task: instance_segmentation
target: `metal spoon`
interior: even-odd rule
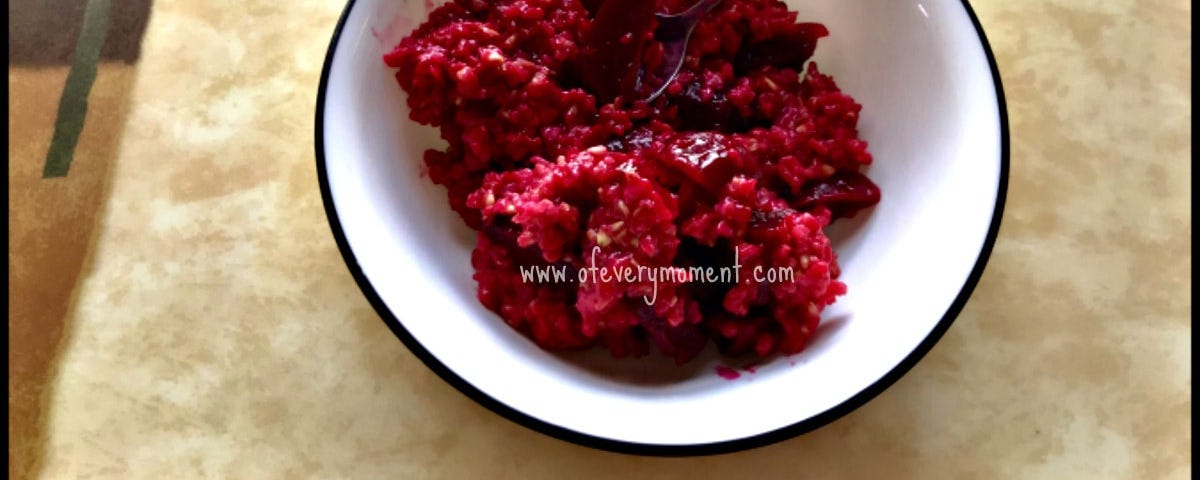
[[[656,14],[658,25],[654,35],[664,46],[663,62],[660,67],[660,78],[664,79],[663,84],[647,97],[645,101],[650,102],[662,95],[677,76],[682,66],[687,48],[693,29],[705,15],[719,5],[722,0],[701,0],[682,13],[672,15]]]

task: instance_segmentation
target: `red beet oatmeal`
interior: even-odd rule
[[[711,342],[726,355],[759,357],[800,352],[815,334],[822,310],[847,291],[824,227],[879,202],[880,190],[859,171],[873,160],[855,128],[861,108],[809,59],[828,29],[817,23],[797,23],[797,14],[776,0],[725,0],[696,25],[681,71],[660,97],[647,101],[665,50],[655,36],[656,13],[677,13],[695,0],[457,0],[433,10],[428,20],[384,57],[405,92],[413,121],[439,128],[448,148],[424,152],[430,179],[447,188],[450,205],[478,235],[472,258],[480,301],[543,348],[556,351],[602,346],[618,357],[644,356],[654,349],[684,364]],[[656,268],[682,273],[664,278],[608,281],[529,282],[522,267],[561,268],[572,281],[587,269]],[[736,266],[741,275],[715,282],[694,282],[695,268]],[[790,268],[795,277],[783,282],[761,282],[748,272],[763,268]]]

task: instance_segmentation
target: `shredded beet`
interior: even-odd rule
[[[810,61],[820,39],[831,34],[821,23],[796,23],[796,15],[777,0],[726,0],[697,24],[679,75],[654,102],[632,101],[644,71],[653,71],[662,49],[654,38],[655,13],[683,11],[694,0],[457,0],[436,9],[425,22],[384,57],[406,94],[413,121],[437,127],[449,146],[423,155],[431,181],[446,187],[450,207],[479,233],[472,257],[480,302],[546,350],[567,350],[599,346],[619,357],[637,357],[656,351],[684,364],[711,344],[727,355],[759,358],[802,351],[818,329],[821,311],[846,292],[825,226],[879,203],[880,189],[860,171],[873,160],[856,129],[861,107]],[[533,267],[561,271],[561,279],[530,277]],[[791,271],[786,279],[758,279],[756,272]],[[638,277],[602,279],[599,273],[642,272]]]
[[[865,176],[857,172],[841,172],[830,178],[811,181],[804,189],[797,204],[802,207],[811,207],[822,205],[830,209],[834,217],[852,217],[857,211],[875,205],[880,201],[881,193],[878,187]]]

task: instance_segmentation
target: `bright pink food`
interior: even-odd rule
[[[546,350],[563,350],[602,346],[618,357],[644,355],[655,349],[683,364],[712,342],[724,354],[757,357],[800,352],[815,334],[822,310],[846,292],[825,227],[838,218],[852,216],[880,201],[880,190],[859,171],[873,160],[856,128],[861,107],[808,59],[829,31],[821,24],[797,22],[797,15],[777,0],[725,0],[696,26],[681,71],[662,96],[649,103],[642,101],[662,58],[662,45],[654,38],[655,14],[685,10],[694,0],[457,0],[436,9],[424,23],[383,58],[408,96],[412,120],[439,128],[448,148],[424,152],[430,179],[447,188],[450,206],[479,234],[472,258],[480,301]],[[525,270],[535,267],[563,271],[567,281],[531,281]],[[657,276],[601,278],[596,272],[659,272]],[[756,272],[792,271],[787,280],[759,278]],[[735,270],[735,276],[705,276],[705,269]]]

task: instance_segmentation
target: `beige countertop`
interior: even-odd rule
[[[70,175],[63,178],[41,178],[68,69],[66,63],[10,62],[10,400],[10,473],[28,478],[600,478],[615,474],[659,478],[725,478],[754,471],[768,478],[1191,478],[1190,132],[1190,8],[1187,1],[978,0],[973,3],[995,50],[1008,97],[1012,141],[1011,178],[1003,226],[983,280],[960,317],[933,351],[899,382],[862,408],[815,432],[764,448],[725,456],[687,459],[640,458],[596,451],[543,436],[494,415],[443,383],[397,341],[358,291],[330,234],[317,185],[312,144],[315,93],[327,45],[342,2],[159,0],[149,9],[139,58],[102,57]]]

